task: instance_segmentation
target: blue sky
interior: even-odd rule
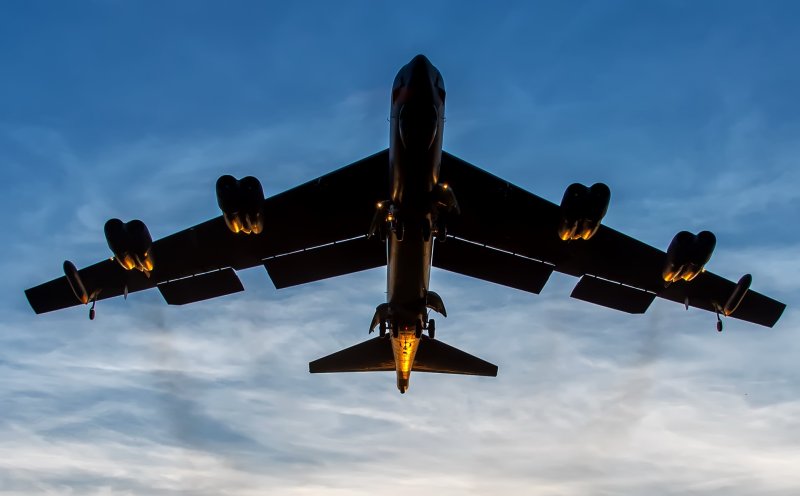
[[[4,2],[0,9],[0,226],[5,234],[0,287],[0,494],[151,495],[347,494],[672,495],[795,495],[800,489],[800,387],[798,330],[800,177],[800,115],[797,22],[800,10],[794,2],[614,2],[486,3],[270,2],[108,2]],[[365,339],[367,325],[385,290],[385,272],[375,270],[277,292],[259,268],[240,273],[246,292],[189,307],[167,307],[156,291],[98,305],[98,320],[89,323],[83,307],[35,317],[22,290],[58,275],[65,257],[82,267],[110,255],[101,231],[108,217],[142,218],[157,238],[218,215],[213,187],[219,174],[257,175],[271,195],[388,146],[389,87],[398,68],[418,53],[425,53],[443,74],[449,92],[444,149],[555,202],[569,183],[605,181],[613,189],[607,224],[664,249],[678,230],[713,230],[719,242],[708,269],[732,279],[750,271],[754,288],[790,305],[774,330],[728,320],[724,334],[714,332],[714,316],[657,301],[645,316],[630,316],[568,298],[576,280],[555,274],[540,297],[434,270],[431,285],[446,302],[450,316],[438,322],[437,337],[500,365],[497,379],[415,374],[408,395],[398,395],[392,374],[310,376],[307,361]]]

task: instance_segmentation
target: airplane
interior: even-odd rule
[[[64,276],[26,290],[27,299],[37,314],[91,302],[89,317],[94,320],[96,301],[156,287],[169,305],[182,305],[243,291],[235,271],[262,265],[278,289],[383,266],[387,267],[387,300],[377,306],[368,331],[378,336],[309,363],[310,373],[395,371],[399,392],[407,392],[411,371],[488,376],[497,376],[497,366],[435,339],[436,323],[430,312],[447,315],[442,298],[429,288],[431,266],[539,295],[553,270],[580,278],[571,297],[632,314],[644,313],[657,296],[717,314],[717,331],[722,331],[721,314],[772,328],[782,314],[786,305],[749,289],[753,278],[747,273],[735,283],[705,270],[717,242],[712,232],[679,232],[664,252],[601,224],[610,203],[610,188],[601,182],[588,187],[578,183],[568,186],[558,206],[442,150],[446,92],[442,75],[424,55],[417,55],[397,73],[392,87],[389,148],[282,193],[265,198],[260,182],[250,175],[239,180],[226,174],[218,179],[215,192],[222,215],[153,242],[144,222],[110,219],[103,230],[113,257],[80,270],[70,261],[63,262]]]

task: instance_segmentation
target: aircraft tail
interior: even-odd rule
[[[379,371],[395,371],[396,367],[390,339],[386,337],[376,337],[309,363],[309,369],[311,373],[356,372]],[[439,373],[472,375],[493,377],[497,375],[497,366],[483,360],[442,342],[422,335],[412,368],[413,371]]]

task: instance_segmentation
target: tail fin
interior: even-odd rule
[[[309,369],[311,373],[356,372],[379,371],[394,371],[396,367],[390,340],[386,337],[376,337],[309,363]]]
[[[440,373],[486,376],[496,377],[498,370],[497,366],[483,360],[442,342],[423,335],[417,351],[413,366],[413,371]]]

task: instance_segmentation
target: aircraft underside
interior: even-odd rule
[[[535,294],[541,293],[553,271],[579,278],[571,297],[630,314],[644,313],[657,297],[716,314],[716,329],[721,332],[723,316],[772,327],[783,314],[786,305],[750,289],[753,277],[745,273],[736,283],[705,270],[717,243],[712,232],[678,232],[664,252],[602,224],[612,193],[602,182],[587,186],[577,183],[568,186],[559,205],[551,202],[441,150],[446,92],[440,72],[421,54],[398,71],[391,92],[390,147],[285,192],[265,198],[258,178],[221,176],[215,191],[222,215],[153,242],[143,221],[108,220],[104,233],[113,257],[79,270],[70,260],[63,263],[63,276],[24,291],[36,314],[84,304],[90,306],[89,317],[94,320],[97,301],[156,288],[170,305],[183,305],[243,291],[237,271],[261,265],[277,289],[298,285],[378,267],[387,267],[387,299],[376,307],[368,332],[378,329],[378,336],[309,363],[310,373],[396,371],[398,390],[406,392],[412,371],[489,376],[497,375],[497,366],[438,341],[432,312],[447,316],[442,298],[429,288],[431,266]]]

